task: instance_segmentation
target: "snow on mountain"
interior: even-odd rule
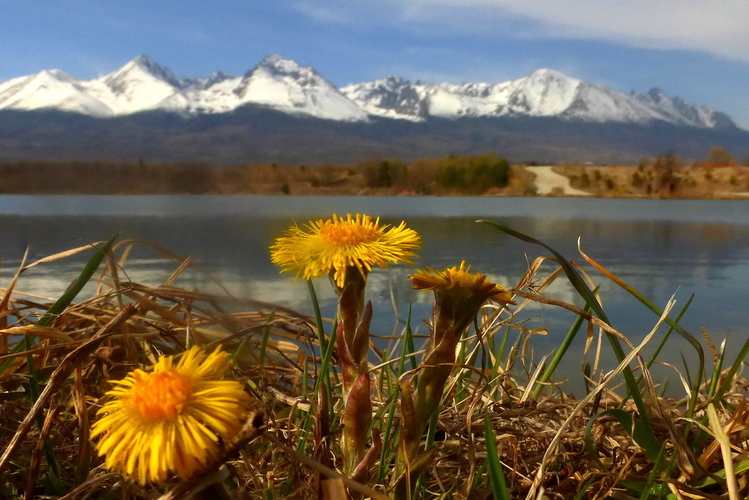
[[[0,84],[0,109],[10,109],[33,110],[49,108],[101,117],[111,115],[108,106],[89,93],[84,82],[56,69],[42,71],[34,75],[16,78]]]
[[[285,112],[306,114],[321,118],[348,121],[356,121],[367,120],[367,113],[347,98],[332,84],[326,80],[311,67],[301,66],[294,61],[284,59],[278,55],[270,55],[247,74],[236,91],[241,103],[253,103],[265,105]]]
[[[121,115],[156,109],[179,112],[185,110],[190,104],[181,91],[181,83],[169,70],[158,65],[152,60],[146,56],[140,55],[113,72],[88,82],[87,86],[91,94],[106,104],[110,109],[112,115]]]
[[[728,116],[705,107],[697,107],[678,98],[671,99],[662,92],[656,96],[650,93],[642,95],[628,94],[570,77],[551,69],[539,69],[528,76],[499,84],[471,83],[457,85],[448,83],[438,84],[412,83],[395,76],[384,79],[342,87],[341,92],[372,115],[413,120],[421,120],[429,116],[449,118],[491,116],[551,116],[593,122],[617,122],[646,123],[659,120],[676,124],[711,128],[736,126]]]
[[[0,109],[16,109],[25,110],[50,108],[102,117],[115,116],[153,110],[162,110],[186,114],[229,112],[245,104],[263,105],[284,112],[340,121],[367,121],[368,114],[341,94],[338,89],[310,67],[301,66],[295,62],[273,55],[267,57],[243,77],[231,77],[222,72],[215,73],[208,78],[179,79],[169,70],[160,66],[148,57],[140,55],[111,73],[89,81],[78,80],[57,70],[46,71],[0,84]]]
[[[349,85],[340,89],[341,93],[357,104],[366,112],[372,115],[398,119],[405,119],[417,121],[429,116],[421,83],[414,84],[405,81],[397,76],[391,76],[385,79],[376,80],[372,82]]]
[[[570,104],[579,81],[550,70],[538,70],[528,77],[496,84],[481,83],[449,84],[429,84],[420,82],[412,83],[395,76],[382,80],[346,86],[340,91],[369,112],[376,115],[408,119],[422,119],[428,116],[451,118],[467,116],[501,116],[517,114],[539,116],[549,116],[561,114]]]
[[[713,128],[736,127],[735,123],[732,120],[727,114],[717,111],[709,107],[702,107],[694,105],[685,101],[679,97],[671,98],[664,93],[661,89],[654,88],[646,93],[642,94],[631,93],[630,95],[639,101],[649,105],[657,107],[662,113],[675,123],[682,123],[688,125],[697,124],[704,127]]]
[[[110,74],[88,81],[77,79],[58,70],[50,70],[0,83],[0,109],[32,110],[37,109],[56,109],[100,117],[109,117],[153,110],[163,110],[188,115],[230,112],[246,104],[260,105],[286,113],[340,121],[366,121],[372,116],[419,121],[432,117],[457,119],[464,117],[539,116],[593,122],[649,123],[655,121],[705,128],[732,128],[736,126],[727,114],[691,104],[678,97],[672,98],[657,88],[643,94],[625,93],[570,77],[554,70],[540,69],[525,77],[501,83],[433,84],[407,81],[397,76],[348,86],[338,89],[313,69],[271,54],[243,76],[232,77],[222,72],[194,79],[179,78],[146,56],[138,56]]]

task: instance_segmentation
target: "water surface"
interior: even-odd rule
[[[749,200],[659,200],[554,198],[193,196],[0,196],[0,247],[3,282],[8,282],[28,246],[31,260],[106,238],[119,231],[120,238],[149,240],[182,256],[193,256],[195,264],[213,273],[233,295],[276,303],[311,313],[305,285],[281,274],[269,260],[268,245],[294,222],[357,211],[382,216],[386,222],[396,223],[403,219],[422,235],[424,246],[416,265],[439,268],[458,264],[462,259],[503,285],[515,285],[535,257],[550,255],[545,249],[512,238],[475,220],[486,217],[546,242],[572,260],[583,262],[576,250],[579,237],[584,251],[662,307],[674,293],[680,306],[694,293],[696,298],[682,320],[683,326],[699,337],[701,328],[721,339],[729,330],[735,343],[749,335],[746,284],[749,279]],[[407,276],[414,268],[398,265],[392,270],[375,270],[371,276],[368,294],[378,312],[377,330],[388,335],[405,320],[408,304],[412,302],[415,328],[428,313],[432,297],[411,290]],[[648,332],[658,318],[587,265],[595,284],[600,284],[605,309],[615,327],[636,341]],[[37,267],[22,278],[17,289],[53,297],[59,296],[91,254],[87,254]],[[536,306],[525,310],[519,319],[528,329],[546,329],[550,334],[533,338],[538,353],[549,353],[565,334],[574,316],[551,306]],[[136,246],[125,268],[125,277],[149,285],[159,285],[177,265],[149,246]],[[176,284],[216,292],[218,287],[202,274],[191,270]],[[551,297],[581,305],[571,287],[560,280],[547,292]],[[315,284],[327,313],[331,315],[335,301],[328,282],[319,279]],[[679,353],[687,345],[676,338],[664,359],[681,364]],[[580,356],[568,362],[568,371],[578,368]],[[582,348],[582,334],[575,349]]]

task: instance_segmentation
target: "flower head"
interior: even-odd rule
[[[429,268],[422,269],[410,276],[414,289],[425,291],[442,291],[453,290],[462,295],[469,296],[483,297],[482,302],[490,299],[502,303],[508,303],[512,302],[512,296],[507,290],[488,280],[486,276],[479,273],[471,274],[465,261],[461,261],[460,265],[440,271]]]
[[[101,417],[92,427],[92,437],[102,435],[96,447],[99,455],[106,455],[105,466],[111,470],[119,470],[145,484],[150,481],[165,482],[171,470],[186,478],[207,465],[219,455],[219,439],[226,441],[238,433],[248,410],[249,395],[243,391],[239,382],[217,380],[228,370],[227,353],[217,350],[209,354],[196,346],[187,351],[175,362],[171,356],[160,357],[151,373],[136,369],[120,381],[113,381],[117,386],[106,394],[112,398],[98,412]]]
[[[330,220],[309,221],[305,229],[294,225],[285,236],[278,238],[271,247],[271,260],[285,271],[297,271],[297,278],[310,279],[328,273],[338,288],[344,288],[347,270],[355,268],[364,279],[374,266],[388,267],[390,263],[402,262],[412,264],[410,258],[415,256],[414,249],[420,248],[420,236],[413,230],[405,227],[405,222],[401,222],[398,226],[380,225],[379,218],[375,219],[368,215],[357,214],[353,216],[349,214],[344,218],[334,214]]]
[[[440,271],[429,268],[422,269],[410,276],[414,289],[425,291],[435,291],[435,329],[439,337],[447,326],[452,327],[457,336],[465,329],[478,312],[480,308],[488,299],[504,305],[513,303],[512,296],[509,291],[488,280],[486,276],[479,273],[471,274],[465,261],[461,261],[460,265]]]

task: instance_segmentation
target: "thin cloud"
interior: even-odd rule
[[[328,2],[337,5],[325,6],[318,3],[314,3],[306,1],[292,3],[291,7],[300,13],[318,22],[342,25],[348,24],[354,22],[359,16],[353,15],[346,6],[337,2]]]
[[[513,20],[524,19],[537,23],[536,30],[526,33],[527,36],[612,40],[646,48],[695,50],[741,61],[749,61],[749,52],[745,51],[749,43],[749,3],[744,0],[723,0],[719,2],[705,2],[701,0],[606,0],[547,0],[543,1],[503,0],[401,0],[401,6],[412,21],[423,15],[435,22],[438,14],[454,29],[461,27],[469,34],[474,26],[483,31],[487,23],[474,24],[480,12],[492,23],[503,17]],[[499,24],[494,27],[500,31],[505,28]],[[509,28],[518,33],[510,24]]]
[[[745,0],[722,0],[718,2],[706,2],[702,0],[468,0],[362,0],[355,2],[336,0],[326,0],[318,2],[300,1],[292,4],[297,11],[319,22],[354,25],[384,25],[427,35],[442,33],[462,34],[470,36],[509,36],[521,38],[553,38],[607,40],[642,48],[694,50],[738,61],[749,62],[749,21],[749,3]]]

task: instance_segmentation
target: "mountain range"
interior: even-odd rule
[[[674,97],[657,88],[645,93],[626,93],[577,79],[549,69],[540,69],[527,76],[502,83],[437,84],[407,81],[397,76],[337,88],[314,69],[272,54],[242,76],[230,76],[222,72],[193,79],[181,78],[142,54],[113,72],[91,80],[81,80],[54,68],[0,83],[0,159],[62,158],[67,159],[158,159],[168,161],[355,161],[365,155],[414,157],[427,155],[481,153],[489,150],[526,159],[539,155],[543,161],[625,159],[671,151],[693,156],[697,149],[720,145],[742,150],[749,147],[749,132],[739,128],[727,114]],[[192,158],[176,145],[188,140],[205,147]],[[217,140],[234,153],[219,154],[213,141]],[[247,150],[232,141],[243,141],[258,146]],[[148,147],[135,138],[148,136]],[[613,140],[607,134],[623,135]]]

